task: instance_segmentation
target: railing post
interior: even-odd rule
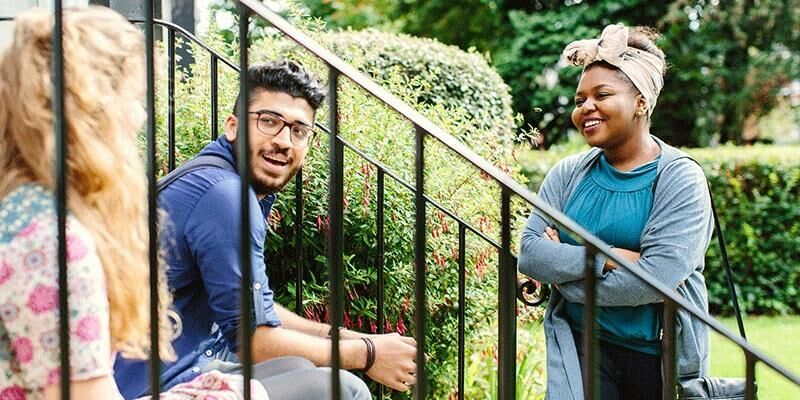
[[[248,56],[249,38],[248,40],[249,12],[247,7],[238,2],[239,20],[239,34],[240,95],[238,101],[239,118],[236,144],[237,148],[237,168],[241,183],[240,188],[241,213],[240,220],[240,264],[242,268],[240,302],[241,319],[239,328],[240,348],[243,377],[243,395],[245,400],[251,400],[251,389],[249,383],[252,377],[252,351],[251,347],[252,335],[251,329],[252,289],[252,261],[250,255],[251,241],[249,216],[250,212],[249,192],[250,188],[249,153],[248,111],[249,107]]]
[[[159,334],[159,269],[157,253],[159,247],[158,243],[156,173],[156,153],[155,76],[153,55],[154,47],[154,37],[153,4],[152,0],[144,0],[145,26],[147,98],[146,105],[148,118],[146,127],[147,143],[148,206],[149,251],[148,255],[150,270],[149,284],[150,288],[150,339],[151,343],[150,366],[150,384],[151,392],[155,398],[159,397],[161,385],[160,371],[161,365],[160,357]]]
[[[329,212],[330,216],[329,237],[329,260],[331,293],[330,302],[331,342],[332,399],[337,400],[341,399],[340,371],[340,341],[339,328],[342,324],[343,312],[343,206],[344,199],[343,188],[343,145],[338,138],[338,84],[339,72],[330,65],[328,76],[329,119],[330,139],[329,150],[330,154],[329,175]]]
[[[68,152],[67,127],[64,98],[63,21],[63,9],[61,0],[54,0],[54,26],[52,34],[53,51],[52,56],[53,106],[55,142],[55,170],[56,184],[55,189],[57,220],[58,246],[59,318],[60,352],[60,367],[62,380],[60,380],[61,398],[65,400],[70,400],[70,342],[68,289],[67,250],[66,238],[67,196],[67,177],[68,173],[66,160]]]
[[[666,299],[663,305],[663,319],[662,321],[663,337],[662,341],[663,345],[662,350],[664,378],[662,389],[662,398],[671,400],[676,398],[677,375],[677,356],[676,358],[677,344],[676,327],[677,322],[676,317],[677,307],[676,303],[668,299]]]
[[[304,205],[303,176],[303,172],[301,167],[298,171],[295,177],[295,249],[296,269],[295,292],[295,312],[300,315],[302,314],[303,304],[303,280],[304,274],[303,251],[303,218],[304,214],[303,209]]]
[[[465,329],[466,299],[465,301],[466,269],[466,228],[463,223],[459,223],[458,236],[458,300],[459,304],[458,313],[458,400],[464,400],[465,380]]]
[[[216,55],[212,54],[210,58],[210,72],[211,78],[210,91],[211,113],[211,134],[212,140],[216,140],[218,136],[218,60]]]
[[[755,400],[756,390],[756,375],[755,377],[756,358],[749,351],[745,351],[746,365],[746,377],[745,400]]]
[[[584,279],[585,302],[584,307],[582,341],[582,351],[584,355],[584,364],[582,370],[584,397],[587,400],[599,399],[599,384],[598,375],[599,365],[597,332],[596,319],[596,289],[597,279],[595,275],[594,268],[597,253],[597,249],[588,243],[584,243],[586,250],[585,270]]]
[[[385,325],[384,302],[385,293],[384,288],[385,283],[384,278],[385,248],[384,224],[385,210],[385,173],[382,167],[377,167],[378,171],[377,178],[377,209],[376,224],[377,256],[376,264],[377,274],[377,311],[376,309],[378,333],[385,333]],[[384,399],[384,387],[382,384],[378,390],[378,399]]]
[[[427,388],[425,365],[426,302],[426,206],[424,194],[424,146],[425,132],[420,126],[415,126],[416,137],[415,172],[415,269],[415,337],[417,344],[417,354],[416,358],[417,370],[416,374],[417,382],[414,388],[414,399],[419,400],[425,399]]]
[[[167,127],[168,139],[168,171],[174,170],[176,165],[175,154],[175,70],[176,66],[175,53],[175,32],[171,29],[167,28],[168,73],[168,123]]]
[[[385,333],[385,318],[383,305],[384,299],[384,250],[385,240],[384,234],[385,196],[385,174],[383,169],[378,166],[377,185],[377,215],[376,219],[377,255],[377,313],[377,323],[378,333],[382,334]]]
[[[499,330],[498,335],[499,339],[498,372],[498,398],[502,400],[514,400],[516,393],[516,268],[511,262],[510,193],[507,187],[503,186],[501,196],[501,245],[499,257],[500,264],[499,269],[499,288],[498,292],[499,300]]]

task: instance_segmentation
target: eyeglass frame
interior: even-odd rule
[[[257,131],[262,135],[274,137],[281,133],[285,127],[289,126],[290,139],[291,143],[300,147],[305,148],[309,147],[312,142],[316,137],[317,131],[302,122],[290,122],[277,113],[269,110],[260,110],[256,111],[248,111],[247,114],[253,114],[257,115],[256,122]],[[260,126],[260,116],[263,114],[267,114],[276,118],[281,122],[281,126],[272,134],[265,132]],[[307,141],[304,145],[296,143],[291,130],[296,126],[304,128],[309,132]]]

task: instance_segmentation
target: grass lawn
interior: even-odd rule
[[[757,348],[777,362],[795,374],[800,374],[800,316],[780,316],[778,317],[747,317],[744,322],[749,341]],[[712,355],[711,376],[745,377],[745,364],[744,357],[738,347],[714,332],[711,336],[712,346]],[[758,396],[760,400],[779,400],[800,399],[800,389],[769,368],[759,363],[756,368],[756,377],[758,384]],[[735,318],[726,318],[721,321],[734,332],[738,332]]]

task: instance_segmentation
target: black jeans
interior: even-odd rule
[[[660,400],[662,395],[662,385],[661,356],[652,355],[629,349],[599,340],[599,372],[600,398],[604,400]],[[580,364],[583,372],[584,358],[581,343],[581,333],[573,331]]]

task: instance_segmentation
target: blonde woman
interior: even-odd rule
[[[120,352],[130,357],[146,358],[149,350],[149,291],[148,240],[145,172],[136,144],[136,135],[146,117],[141,102],[144,92],[144,46],[142,33],[117,13],[100,7],[64,11],[63,30],[68,188],[67,249],[70,334],[71,390],[74,399],[113,399],[121,397],[112,377],[113,353]],[[40,9],[18,15],[13,41],[0,60],[0,259],[0,398],[27,399],[59,399],[58,271],[56,220],[52,191],[54,186],[54,146],[51,71],[53,17]],[[221,399],[240,397],[230,385],[241,378],[215,373],[179,388],[161,398],[174,399],[194,398],[214,393]],[[172,334],[166,315],[169,298],[164,286],[160,286],[160,345],[162,359],[175,358],[169,341]],[[263,387],[253,386],[254,398],[266,398]]]

